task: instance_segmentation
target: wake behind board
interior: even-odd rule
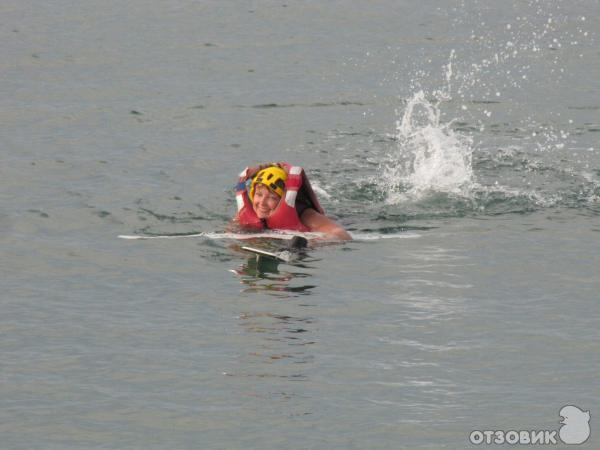
[[[162,235],[119,235],[118,238],[130,240],[165,239],[173,239],[197,237],[212,239],[226,239],[239,240],[262,239],[269,239],[290,240],[299,235],[307,239],[311,239],[323,237],[322,233],[309,232],[301,233],[294,231],[285,231],[271,231],[259,233],[242,233],[220,232],[205,232],[190,234]]]

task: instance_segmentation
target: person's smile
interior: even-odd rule
[[[252,204],[255,212],[260,219],[263,219],[269,217],[271,213],[275,210],[280,201],[280,197],[276,194],[270,191],[266,186],[262,185],[257,185],[256,187]]]

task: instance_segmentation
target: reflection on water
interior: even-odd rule
[[[252,395],[278,398],[282,396],[289,399],[298,395],[291,386],[286,384],[289,381],[307,381],[309,376],[306,372],[313,362],[315,357],[308,349],[315,343],[314,336],[314,324],[316,320],[311,317],[295,317],[288,315],[262,311],[247,311],[239,314],[238,319],[246,343],[244,347],[246,351],[241,354],[238,360],[238,368],[224,374],[233,377],[270,379],[282,381],[277,384],[270,384],[265,387],[265,392],[258,393],[253,386]]]
[[[270,258],[256,255],[248,258],[246,262],[236,269],[230,270],[240,277],[240,282],[246,286],[248,286],[241,291],[245,293],[258,292],[263,292],[283,298],[299,295],[307,295],[312,293],[311,289],[317,286],[310,284],[306,284],[294,285],[294,282],[312,276],[308,273],[296,270],[290,271],[284,270],[280,270],[280,261]],[[291,267],[295,269],[302,268],[309,268],[297,260],[293,265],[283,264],[287,267]]]
[[[310,334],[310,326],[316,321],[311,317],[295,317],[267,312],[244,312],[239,315],[240,325],[247,334],[260,334],[263,341],[261,346],[262,350],[250,353],[254,356],[259,357],[263,363],[272,363],[279,360],[286,360],[295,364],[302,364],[313,360],[313,356],[304,354],[303,346],[315,344]],[[284,352],[275,351],[279,344],[284,344]],[[288,346],[296,347],[296,349],[289,348]]]
[[[250,395],[261,398],[287,401],[304,396],[288,382],[309,381],[308,372],[315,358],[313,352],[309,350],[315,342],[315,318],[302,313],[307,304],[293,300],[301,296],[312,294],[315,285],[306,283],[312,275],[310,271],[311,267],[306,264],[308,257],[304,254],[298,254],[292,263],[284,263],[270,258],[254,255],[248,258],[237,268],[232,270],[239,278],[244,287],[242,292],[256,294],[264,293],[268,295],[251,295],[251,302],[242,302],[242,309],[238,315],[238,324],[243,336],[243,349],[237,360],[237,367],[225,374],[228,376],[249,379],[270,379],[269,383],[259,390],[254,384],[249,391],[244,390],[241,396]],[[300,416],[311,413],[298,405]],[[285,302],[278,301],[282,299],[290,300]]]

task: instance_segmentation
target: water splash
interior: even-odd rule
[[[568,13],[558,3],[552,9],[537,1],[528,1],[513,16],[509,14],[503,27],[491,29],[481,20],[457,19],[456,28],[464,28],[469,23],[476,23],[475,27],[465,39],[466,46],[457,50],[463,56],[457,59],[455,50],[451,51],[448,62],[438,74],[431,74],[419,68],[410,82],[410,94],[403,110],[396,113],[398,117],[395,136],[396,146],[383,157],[376,183],[389,205],[430,199],[434,193],[465,200],[477,210],[485,211],[490,198],[525,199],[538,208],[556,204],[556,192],[566,179],[562,175],[548,185],[549,172],[530,166],[527,175],[509,172],[510,168],[503,164],[488,170],[484,161],[508,146],[515,145],[528,155],[527,161],[548,165],[547,160],[558,158],[569,161],[569,165],[578,166],[582,157],[570,150],[578,146],[573,120],[565,117],[569,112],[552,109],[540,111],[522,98],[538,98],[557,86],[570,87],[563,78],[572,65],[569,53],[578,48],[584,40],[587,46],[594,40],[584,27],[585,17]],[[577,187],[582,183],[573,181]]]
[[[387,203],[395,204],[408,200],[418,200],[431,193],[444,193],[468,196],[474,184],[472,164],[473,142],[471,137],[460,133],[452,129],[452,122],[442,123],[440,119],[440,103],[450,100],[447,91],[436,91],[434,100],[428,100],[424,91],[418,91],[407,103],[401,118],[396,122],[396,149],[386,157],[378,187],[387,194]],[[451,63],[448,63],[447,78],[451,77]]]

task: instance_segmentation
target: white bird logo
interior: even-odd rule
[[[558,423],[563,424],[559,431],[560,439],[566,444],[581,444],[587,441],[590,435],[590,428],[589,423],[590,419],[590,415],[589,411],[583,411],[576,406],[568,405],[560,409],[559,416],[563,419]]]

